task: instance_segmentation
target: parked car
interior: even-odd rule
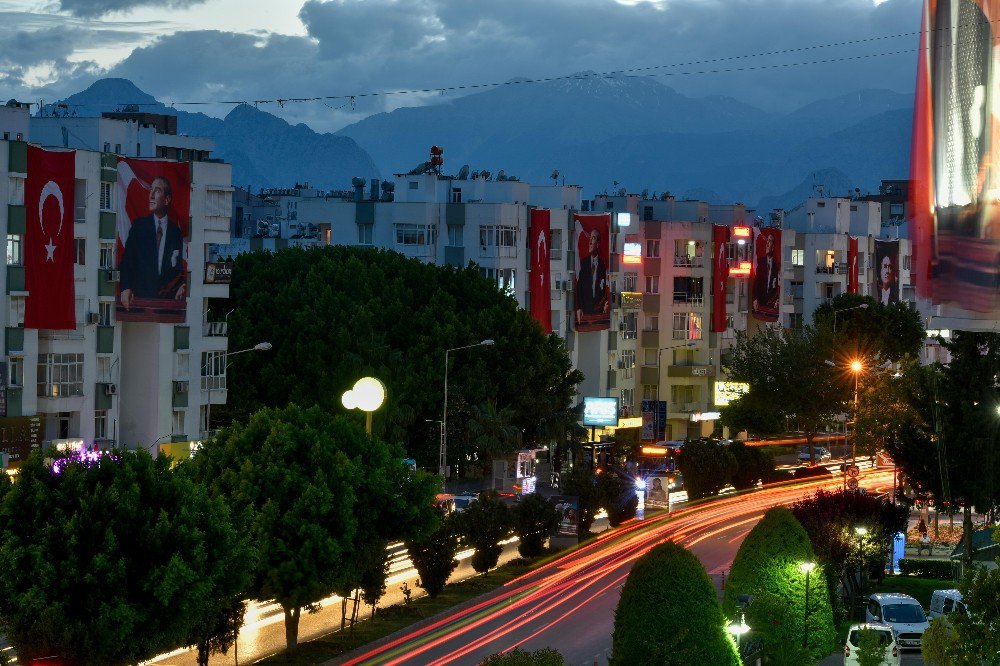
[[[861,631],[866,629],[876,631],[885,650],[885,655],[882,661],[882,666],[898,666],[901,662],[900,651],[896,641],[896,634],[893,628],[889,625],[877,623],[870,623],[866,624],[855,624],[850,627],[844,646],[844,666],[854,666],[859,664],[858,653]]]
[[[462,493],[454,496],[454,510],[457,512],[461,512],[468,508],[470,503],[478,498],[478,494],[474,493]]]
[[[897,642],[900,648],[920,648],[924,631],[928,628],[929,624],[923,608],[917,600],[908,595],[896,593],[878,593],[870,595],[866,608],[866,621],[870,623],[884,623],[895,629]]]
[[[815,457],[817,461],[821,462],[824,461],[828,461],[832,459],[832,455],[830,451],[824,447],[814,446]],[[812,461],[808,447],[804,447],[799,451],[798,458],[799,462],[807,462]]]
[[[932,593],[929,610],[929,617],[932,619],[945,616],[954,612],[958,612],[964,615],[968,615],[968,611],[963,601],[963,597],[960,591],[956,589],[947,589],[943,590],[937,590]]]

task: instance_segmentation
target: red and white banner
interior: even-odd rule
[[[756,319],[767,322],[778,322],[779,312],[781,277],[781,228],[757,228],[755,232],[754,245],[753,284],[752,291],[753,297],[751,313]]]
[[[530,288],[531,314],[546,333],[552,332],[551,316],[550,249],[551,236],[550,231],[550,211],[546,209],[532,209],[530,213],[529,245],[532,259]]]
[[[574,286],[576,330],[584,332],[610,329],[610,285],[608,277],[608,266],[610,259],[610,214],[590,215],[575,214],[576,281]]]
[[[189,289],[187,264],[190,214],[190,169],[188,163],[120,158],[118,162],[117,197],[118,266],[120,278],[116,312],[118,320],[173,323],[184,323]]]
[[[729,275],[729,265],[727,249],[730,233],[729,227],[722,225],[713,225],[713,250],[714,254],[713,271],[713,289],[712,296],[713,300],[712,331],[717,332],[723,332],[727,329],[726,302],[726,288]]]
[[[25,286],[29,294],[25,303],[25,327],[39,329],[76,330],[74,268],[74,205],[75,151],[52,151],[29,145],[27,155],[27,176],[24,199],[26,211],[25,245],[24,250]]]
[[[858,238],[848,236],[848,294],[859,294],[859,256]]]

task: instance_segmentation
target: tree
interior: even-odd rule
[[[921,638],[921,650],[925,663],[934,666],[951,666],[955,663],[952,654],[956,646],[956,638],[954,629],[946,617],[938,617],[930,620],[929,626],[924,632]]]
[[[252,552],[234,527],[225,503],[210,499],[205,490],[181,474],[171,472],[168,459],[153,460],[146,452],[109,454],[92,463],[66,463],[61,474],[52,471],[37,451],[20,468],[17,482],[3,494],[0,513],[0,630],[16,651],[20,664],[55,654],[74,664],[133,664],[205,637],[199,625],[216,621],[220,610],[249,579],[240,575],[248,570]]]
[[[751,447],[740,441],[736,441],[726,447],[735,459],[735,470],[732,474],[731,483],[738,491],[755,487],[757,483],[766,481],[775,469],[774,457],[759,447]]]
[[[646,664],[660,666],[685,666],[689,664],[705,664],[738,666],[740,661],[734,642],[726,633],[724,618],[717,601],[714,586],[697,558],[678,544],[668,542],[655,547],[636,561],[623,588],[615,613],[611,665]]]
[[[517,647],[508,652],[491,655],[481,662],[479,666],[563,666],[565,662],[560,653],[552,648],[544,648],[530,653]]]
[[[726,583],[723,608],[727,615],[734,616],[738,595],[749,594],[756,598],[746,610],[750,625],[762,635],[766,653],[772,657],[785,651],[787,645],[803,645],[806,610],[805,592],[806,574],[799,566],[803,563],[816,561],[807,533],[787,507],[777,507],[769,510],[760,521],[748,534],[736,555]],[[825,572],[817,567],[809,575],[810,591],[808,621],[809,628],[808,645],[813,661],[824,658],[833,648],[836,637]]]
[[[483,463],[485,473],[489,475],[492,471],[492,461],[497,458],[502,458],[516,452],[521,440],[521,431],[511,423],[515,412],[509,407],[498,409],[495,402],[488,402],[483,405],[473,407],[471,419],[468,424],[468,433],[471,444]]]
[[[684,477],[684,483],[690,500],[716,495],[724,487],[728,485],[736,467],[736,459],[727,447],[705,440],[687,441],[677,458],[677,465]]]
[[[228,413],[231,418],[244,419],[261,406],[280,407],[290,402],[306,407],[314,404],[339,413],[341,394],[363,375],[378,376],[388,388],[387,402],[374,416],[374,433],[388,441],[399,442],[422,467],[438,468],[438,445],[425,420],[441,418],[445,350],[492,338],[496,345],[452,354],[449,375],[448,461],[472,459],[477,450],[469,443],[467,428],[472,405],[495,404],[497,411],[511,410],[510,424],[519,430],[528,446],[548,436],[569,410],[582,374],[575,370],[561,338],[545,334],[534,319],[473,265],[463,269],[429,264],[387,250],[329,245],[321,248],[245,253],[236,258],[230,299],[236,309],[229,318],[230,345],[234,348],[249,347],[264,339],[274,344],[266,355],[234,356]]]
[[[545,543],[549,535],[558,527],[561,518],[553,503],[536,492],[523,496],[512,512],[513,531],[519,538],[518,552],[522,557],[529,558],[540,555],[544,550]]]
[[[954,647],[955,654],[960,663],[976,664],[995,663],[1000,650],[1000,633],[996,630],[1000,622],[1000,568],[969,567],[960,587],[968,614],[954,613],[948,617],[955,622],[956,636]],[[1000,544],[1000,529],[995,529],[992,540]],[[1000,566],[1000,557],[996,562]]]
[[[745,430],[756,435],[777,435],[787,429],[786,422],[804,434],[810,453],[811,462],[815,465],[814,438],[821,430],[832,423],[836,415],[844,412],[848,385],[847,378],[824,362],[830,359],[832,347],[832,332],[811,327],[798,331],[765,326],[751,337],[740,330],[725,369],[731,380],[750,383],[748,392],[722,409],[722,423],[735,431]]]
[[[588,533],[600,508],[601,498],[594,475],[586,468],[578,464],[568,473],[561,476],[561,487],[564,493],[569,496],[577,496],[579,504],[579,525],[581,536]]]
[[[474,550],[471,560],[474,570],[485,575],[497,565],[502,551],[499,541],[508,537],[511,531],[511,520],[510,511],[497,494],[493,492],[484,492],[465,509],[460,515],[461,532],[465,540]]]
[[[357,423],[315,407],[305,410],[292,404],[282,409],[265,409],[253,415],[247,424],[235,424],[207,443],[193,461],[199,479],[232,504],[234,511],[242,517],[259,553],[252,589],[255,599],[278,601],[285,613],[286,642],[290,648],[297,645],[300,611],[338,589],[358,587],[362,569],[354,558],[377,539],[396,539],[429,528],[432,515],[433,479],[421,473],[411,473],[402,462],[404,455],[399,447],[368,437]]]
[[[407,540],[406,547],[412,562],[419,575],[418,585],[424,589],[431,598],[435,598],[443,589],[449,577],[459,563],[455,558],[460,546],[460,529],[457,522],[459,514],[452,514],[446,517],[439,512],[437,526],[426,534]]]
[[[828,329],[833,333],[834,315],[836,310],[836,335],[833,348],[841,351],[841,355],[849,358],[864,357],[885,361],[898,362],[908,357],[917,359],[925,339],[925,330],[919,311],[907,302],[901,301],[884,305],[872,297],[845,293],[837,296],[829,303],[822,304],[814,310],[813,319],[815,326]]]
[[[638,505],[638,496],[636,492],[635,479],[616,468],[609,468],[597,477],[597,489],[600,496],[600,501],[608,516],[609,526],[615,527],[636,516]]]

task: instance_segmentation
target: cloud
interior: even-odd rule
[[[159,7],[165,9],[180,9],[203,3],[207,0],[59,0],[59,9],[75,16],[87,18],[95,18],[117,12],[127,12],[133,9],[143,7]]]

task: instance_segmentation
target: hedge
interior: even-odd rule
[[[615,614],[611,665],[616,666],[631,666],[637,664],[656,666],[685,666],[691,664],[710,664],[714,666],[739,666],[740,661],[735,644],[725,629],[725,620],[717,601],[715,588],[696,556],[677,544],[668,542],[654,548],[636,561],[623,588]]]
[[[526,651],[516,647],[513,651],[502,653],[498,653],[490,656],[480,663],[480,666],[564,666],[564,660],[559,652],[552,648],[545,648],[532,652]]]
[[[903,558],[899,560],[899,568],[901,573],[905,575],[912,575],[917,577],[934,579],[951,580],[954,578],[954,564],[949,560],[917,559],[907,558]]]
[[[766,653],[773,659],[786,655],[790,646],[802,646],[804,636],[806,575],[800,569],[800,563],[816,561],[808,535],[789,510],[783,506],[770,509],[745,538],[734,560],[726,585],[723,609],[728,617],[736,617],[736,601],[741,594],[753,595],[756,599],[745,611],[748,623],[763,640]],[[809,575],[809,653],[814,660],[822,659],[833,650],[837,639],[825,573],[821,566],[816,566]]]

